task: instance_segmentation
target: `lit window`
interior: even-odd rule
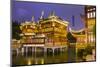
[[[90,13],[87,13],[87,18],[90,18]]]
[[[93,15],[94,18],[96,15],[94,10]]]
[[[90,9],[87,10],[90,11]]]
[[[92,9],[95,10],[95,8]]]
[[[93,18],[93,12],[90,13],[90,18]]]
[[[93,9],[90,9],[91,12]]]

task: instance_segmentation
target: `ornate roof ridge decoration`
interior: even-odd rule
[[[36,25],[36,23],[31,21],[24,21],[26,22],[22,22],[21,25]]]
[[[70,32],[75,33],[79,33],[85,31],[85,28],[83,28],[79,30],[75,30],[71,28],[69,28]]]
[[[55,14],[54,10],[53,12],[51,12],[49,16],[47,18],[43,18],[38,21],[38,23],[44,23],[50,21],[55,21],[59,23],[67,26],[69,23],[70,22],[66,21],[59,17],[55,15]]]
[[[44,14],[44,10],[42,10],[40,18],[40,20],[43,19]]]
[[[33,15],[31,21],[25,21],[21,23],[22,26],[27,25],[36,25],[35,20],[34,22],[34,17]]]

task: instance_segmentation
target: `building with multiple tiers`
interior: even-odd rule
[[[36,23],[34,20],[34,17],[32,17],[32,21],[28,21],[22,22],[20,28],[22,32],[20,35],[21,36],[20,43],[21,44],[20,47],[21,50],[20,50],[22,54],[29,52],[33,53],[36,52],[46,52],[50,50],[50,51],[55,52],[55,50],[59,50],[63,51],[63,50],[67,49],[67,30],[68,24],[69,22],[64,20],[57,16],[56,17],[54,13],[50,14],[47,18],[42,18],[41,16],[40,20]]]
[[[21,23],[20,30],[21,28],[22,33],[20,34],[21,38],[20,40],[21,42],[22,48],[21,46],[22,52],[23,53],[24,52],[28,53],[26,52],[31,52],[32,53],[36,51],[37,51],[38,48],[38,51],[44,50],[43,49],[45,45],[45,35],[41,33],[42,34],[38,34],[39,30],[37,29],[39,29],[38,24],[37,24],[32,20],[33,21],[28,21]],[[32,19],[33,19],[33,18],[32,17]]]
[[[38,22],[36,22],[34,21],[34,17],[32,17],[32,21],[28,21],[22,22],[20,28],[22,32],[20,35],[21,37],[19,45],[20,44],[20,45],[21,46],[17,46],[18,48],[18,50],[16,47],[17,52],[18,52],[19,47],[21,48],[21,52],[23,52],[21,53],[31,51],[32,53],[36,51],[40,51],[41,53],[41,49],[43,51],[47,51],[49,49],[53,52],[54,52],[56,48],[57,49],[61,50],[60,49],[62,50],[63,48],[67,48],[68,45],[67,42],[68,44],[67,40],[68,26],[69,22],[62,19],[54,14],[54,12],[50,14],[47,18],[43,18],[44,13],[42,11],[42,14]],[[76,44],[76,48],[85,48],[87,45],[87,43],[93,43],[91,44],[95,43],[95,35],[94,31],[93,31],[96,24],[96,7],[92,6],[85,6],[85,13],[84,17],[82,17],[83,20],[85,24],[85,28],[81,29],[83,30],[77,30],[79,31],[72,30],[70,31],[75,38],[77,39],[77,43],[82,43],[77,45]],[[85,43],[85,45],[81,44],[84,43]],[[15,46],[13,46],[15,49],[16,44]],[[15,42],[15,41],[16,40],[12,41]]]
[[[40,30],[41,28],[41,33],[45,35],[46,37],[45,46],[48,47],[57,47],[62,46],[62,47],[67,45],[67,32],[68,22],[63,20],[59,17],[54,15],[54,13],[52,14],[47,18],[46,19],[42,19],[39,21],[39,25],[41,26]]]

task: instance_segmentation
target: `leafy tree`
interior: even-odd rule
[[[88,45],[85,49],[85,52],[88,54],[92,54],[92,51],[93,47],[89,46]]]
[[[83,52],[86,50],[82,49],[78,49],[77,57],[78,56],[80,58],[84,57],[83,56]]]
[[[21,31],[20,28],[20,24],[16,21],[12,21],[12,38],[19,40],[20,39],[20,35]]]
[[[77,39],[69,32],[68,31],[67,38],[70,43],[76,43]]]

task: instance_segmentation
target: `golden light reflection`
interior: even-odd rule
[[[35,60],[35,64],[38,64],[38,62],[36,58]]]
[[[44,59],[41,59],[41,64],[44,64]]]
[[[31,59],[28,59],[28,65],[31,65],[32,63]]]

